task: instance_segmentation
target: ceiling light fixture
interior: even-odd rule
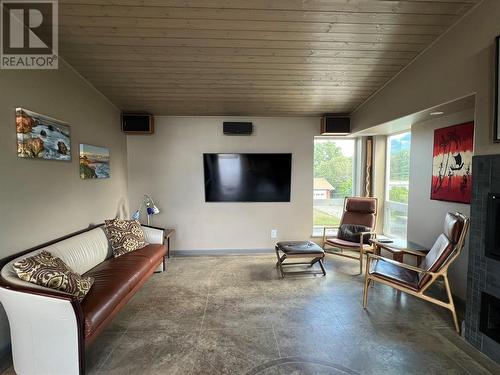
[[[441,111],[437,111],[435,112],[431,112],[430,115],[433,116],[443,115],[445,113]]]

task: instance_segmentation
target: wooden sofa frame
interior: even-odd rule
[[[97,337],[104,327],[91,337],[86,339],[84,333],[84,316],[80,301],[75,297],[56,291],[43,290],[12,284],[0,276],[0,289],[4,289],[3,298],[16,298],[16,304],[24,306],[26,311],[33,308],[32,304],[35,300],[38,308],[36,312],[49,316],[55,313],[60,318],[64,318],[59,323],[57,328],[63,337],[59,338],[60,345],[56,348],[41,348],[42,351],[55,350],[64,348],[63,352],[54,354],[61,359],[61,371],[57,372],[52,367],[51,374],[62,374],[67,375],[74,374],[85,375],[85,349]],[[92,225],[87,228],[17,253],[0,260],[0,270],[7,264],[16,258],[103,226],[104,224]],[[125,303],[118,307],[122,307],[145,283],[154,272],[165,260],[157,262],[151,272],[130,291],[124,299]],[[18,329],[20,325],[33,323],[31,313],[27,313],[25,317],[17,317],[14,321],[9,318],[11,332]],[[32,324],[31,331],[38,333],[43,332],[49,335],[52,334],[50,325],[41,327]],[[162,241],[165,232],[163,228],[142,225],[142,227],[162,231]],[[23,357],[21,350],[17,353],[13,345],[13,357]],[[15,346],[24,346],[22,341]],[[36,368],[42,372],[45,370]]]

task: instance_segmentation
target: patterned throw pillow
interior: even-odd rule
[[[370,232],[372,228],[365,226],[361,225],[347,224],[342,224],[339,228],[337,238],[348,241],[353,242],[360,243],[361,237],[360,232]],[[363,244],[368,244],[371,237],[367,235],[363,237]]]
[[[83,299],[90,289],[94,282],[94,278],[90,277],[84,277],[74,272],[59,258],[52,256],[52,254],[46,251],[42,252],[34,256],[26,258],[14,263],[13,267],[20,279],[32,283],[71,294],[80,299]]]
[[[130,220],[114,219],[105,221],[105,229],[110,242],[114,257],[120,256],[132,251],[140,249],[146,246],[147,244],[145,240],[144,232],[140,223],[136,220]]]

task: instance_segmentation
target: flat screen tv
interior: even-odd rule
[[[291,171],[292,157],[291,153],[281,154],[277,153],[257,154],[251,153],[247,154],[225,153],[219,154],[205,153],[204,158],[205,202],[289,202],[291,189]]]

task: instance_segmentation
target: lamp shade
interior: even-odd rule
[[[139,220],[140,218],[140,210],[136,210],[133,214],[131,218],[133,219],[131,220]]]
[[[147,214],[150,215],[156,215],[160,213],[160,211],[156,205],[151,206],[153,207],[147,207]]]
[[[133,213],[132,218],[132,220],[139,220],[142,212],[143,204],[146,208],[147,217],[148,225],[149,225],[151,221],[151,216],[159,214],[160,212],[159,208],[157,207],[152,198],[148,195],[144,195],[144,198],[140,205],[139,209]]]
[[[147,195],[145,195],[144,198],[144,203],[146,207],[147,214],[150,215],[156,215],[160,213],[160,211],[151,197]]]

